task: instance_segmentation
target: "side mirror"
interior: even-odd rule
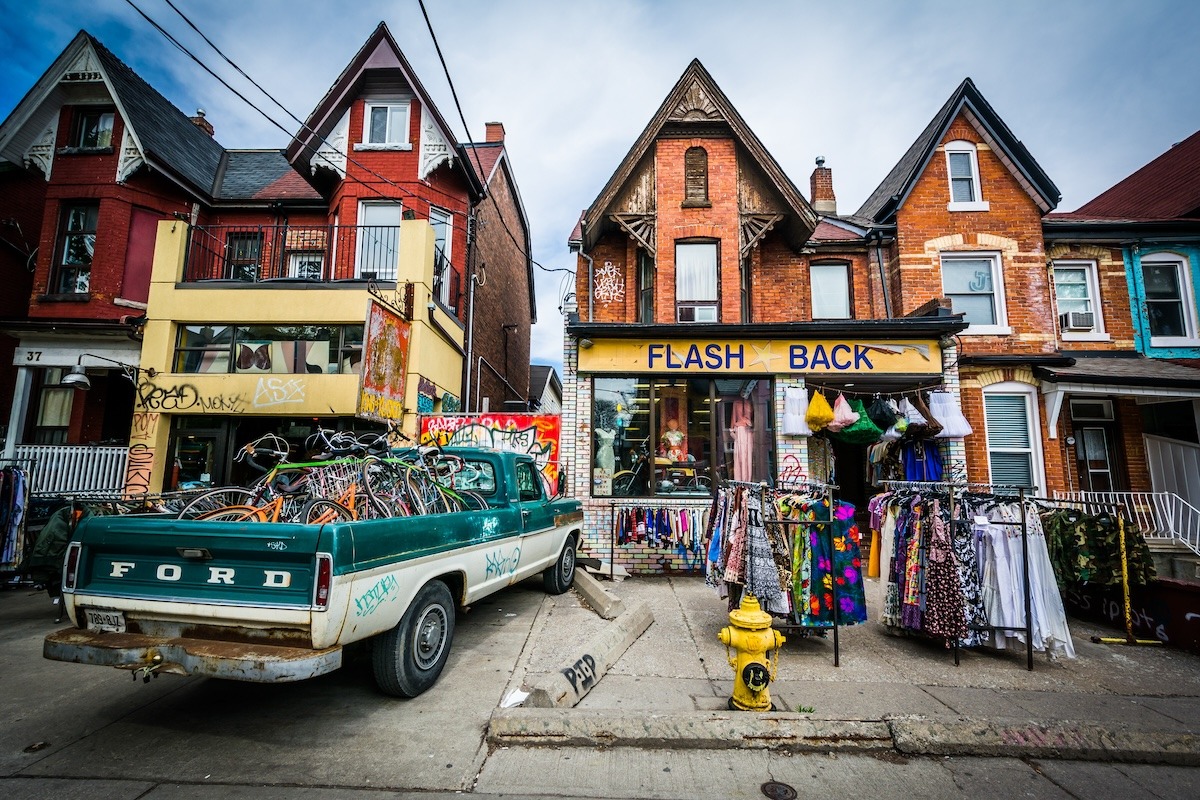
[[[561,464],[560,466],[557,479],[556,492],[556,496],[565,498],[568,485],[565,469]]]

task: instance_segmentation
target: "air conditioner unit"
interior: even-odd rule
[[[1093,312],[1068,312],[1060,314],[1060,328],[1065,331],[1090,331],[1094,329],[1095,325],[1095,316]]]

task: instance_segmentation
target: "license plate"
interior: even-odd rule
[[[125,617],[122,611],[96,609],[85,609],[88,629],[122,633],[126,631]]]

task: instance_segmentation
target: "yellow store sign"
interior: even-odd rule
[[[721,373],[776,374],[809,373],[857,375],[882,374],[942,374],[941,348],[934,339],[899,342],[877,341],[868,342],[833,340],[633,340],[599,339],[579,349],[579,371],[593,373]]]

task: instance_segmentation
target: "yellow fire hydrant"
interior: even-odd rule
[[[750,594],[745,594],[739,608],[729,613],[730,625],[719,631],[718,638],[726,645],[728,662],[735,672],[734,692],[729,702],[730,709],[753,711],[773,711],[768,684],[776,677],[779,649],[786,638],[771,628],[771,615],[763,611],[757,598]],[[775,650],[772,658],[770,650]],[[730,647],[737,655],[730,652]]]

